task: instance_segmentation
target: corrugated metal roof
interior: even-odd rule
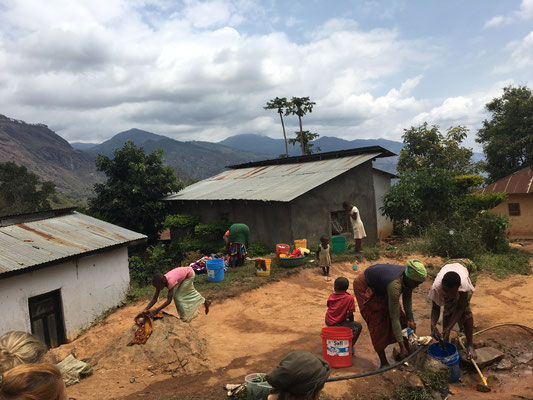
[[[0,274],[10,272],[93,251],[146,238],[146,236],[97,219],[77,212],[73,212],[66,215],[35,221],[16,224],[0,227]]]
[[[526,194],[533,193],[533,170],[529,168],[525,168],[495,182],[477,191],[476,193],[486,193],[499,192],[511,194]]]
[[[289,202],[312,189],[353,168],[378,156],[381,153],[371,153],[318,161],[293,164],[262,166],[229,170],[189,186],[177,193],[168,196],[165,200],[252,200]]]

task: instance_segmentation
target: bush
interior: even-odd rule
[[[142,257],[136,256],[129,257],[130,280],[134,283],[141,286],[151,284],[152,278],[154,274],[159,272],[162,273],[166,272],[172,261],[168,256],[166,252],[164,244],[158,244],[155,246],[149,246],[146,251],[145,256],[146,254],[147,261],[143,261]]]
[[[473,260],[480,269],[490,271],[502,278],[512,274],[531,275],[531,270],[530,259],[531,255],[526,251],[515,249],[511,249],[507,252],[502,254],[495,254],[487,253],[479,255],[473,258]]]
[[[163,227],[167,229],[192,229],[200,222],[200,218],[198,216],[186,214],[176,214],[172,215],[168,215],[163,223]]]
[[[475,225],[470,225],[457,229],[451,228],[441,225],[433,225],[427,230],[428,248],[430,253],[446,258],[470,258],[484,250],[484,245],[479,236]]]
[[[507,228],[510,226],[508,217],[489,212],[484,212],[477,216],[475,221],[478,227],[480,237],[489,252],[500,253],[505,252],[509,250],[509,242],[506,233]]]
[[[248,248],[247,247],[248,256],[252,258],[257,257],[263,256],[267,254],[271,253],[271,249],[270,249],[265,245],[263,243],[257,242],[250,242]]]

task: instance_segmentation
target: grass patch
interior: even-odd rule
[[[436,371],[430,370],[419,372],[419,376],[424,384],[426,388],[436,391],[439,391],[447,387],[448,387],[448,376],[449,374],[447,370],[440,370]]]
[[[295,274],[306,268],[318,268],[318,263],[310,262],[316,258],[312,257],[306,257],[306,263],[301,266],[290,268],[282,267],[273,253],[265,257],[272,258],[270,276],[262,277],[256,275],[255,261],[251,260],[245,262],[243,266],[228,269],[224,274],[224,280],[217,282],[209,282],[207,278],[207,274],[197,274],[195,278],[195,288],[205,296],[221,299],[225,298],[234,297],[240,294],[259,287],[268,283],[278,281],[282,278]],[[153,295],[155,290],[151,284],[145,286],[133,284],[131,285],[127,295],[127,300],[130,302],[141,300],[149,300]],[[160,292],[160,298],[166,297],[166,291]]]
[[[530,253],[523,250],[515,249],[510,249],[508,252],[497,254],[488,253],[473,257],[473,260],[480,269],[491,272],[500,278],[504,278],[510,275],[515,274],[527,275],[531,274],[530,257],[531,257]]]

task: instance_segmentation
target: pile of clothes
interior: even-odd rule
[[[310,250],[306,248],[300,247],[301,248],[294,249],[291,253],[287,254],[280,254],[279,257],[282,258],[292,258],[304,256],[309,254],[310,252]]]
[[[229,256],[225,256],[214,254],[209,255],[211,256],[204,256],[201,258],[190,264],[188,265],[194,270],[196,274],[203,274],[207,273],[207,270],[206,263],[208,260],[219,259],[224,259],[224,270],[226,271],[229,266]]]

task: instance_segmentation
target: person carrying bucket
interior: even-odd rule
[[[325,324],[329,327],[334,326],[338,326],[350,328],[353,334],[352,341],[352,355],[355,351],[355,344],[362,330],[362,326],[360,322],[354,321],[355,303],[353,296],[348,293],[349,283],[348,279],[344,277],[338,277],[334,283],[334,288],[335,292],[330,295],[327,301],[327,307],[328,307],[325,318]]]
[[[205,314],[208,314],[211,301],[204,298],[194,287],[194,283],[195,271],[190,267],[178,267],[165,274],[157,273],[153,275],[152,283],[156,290],[152,299],[142,312],[137,315],[134,319],[135,321],[142,316],[144,311],[149,311],[152,316],[156,315],[171,303],[173,299],[180,318],[184,322],[189,322],[197,316],[199,311],[199,307],[204,303]],[[167,300],[158,307],[152,310],[149,309],[158,301],[160,291],[166,288],[168,289]]]
[[[266,375],[266,380],[272,387],[268,400],[318,400],[321,392],[330,374],[330,367],[327,362],[311,353],[306,351],[298,350],[288,354],[273,371]]]
[[[451,259],[446,262],[437,275],[429,292],[429,297],[432,301],[431,324],[431,330],[435,332],[437,339],[441,338],[440,333],[436,327],[440,317],[441,307],[444,307],[443,316],[443,329],[442,338],[448,343],[451,330],[457,322],[462,331],[465,333],[467,344],[467,358],[475,360],[477,356],[473,344],[473,315],[470,306],[470,300],[475,290],[475,286],[477,278],[477,267],[470,259]]]
[[[379,357],[381,367],[390,365],[385,354],[385,349],[389,344],[398,343],[400,347],[400,355],[402,359],[408,356],[410,349],[407,339],[403,337],[402,329],[408,327],[417,332],[412,309],[412,291],[428,277],[424,264],[417,260],[409,260],[406,265],[380,264],[372,265],[356,277],[353,283],[354,292],[358,303],[361,314],[367,323],[373,346]],[[400,297],[402,297],[404,312],[400,305]]]

